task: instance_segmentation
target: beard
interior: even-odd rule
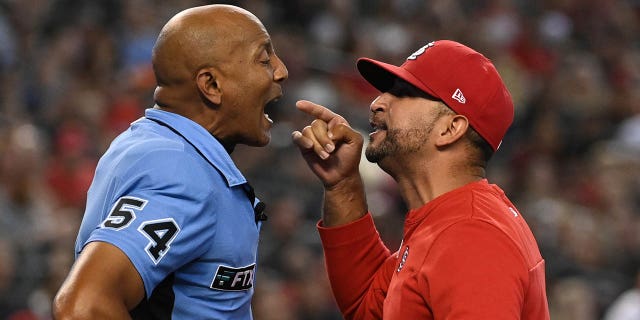
[[[370,143],[365,150],[365,155],[368,161],[373,163],[377,163],[389,156],[401,157],[403,155],[407,155],[412,154],[418,151],[425,145],[434,126],[434,121],[426,126],[421,128],[401,129],[392,129],[388,130],[384,139],[379,145],[375,146]]]

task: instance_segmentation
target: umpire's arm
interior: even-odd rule
[[[92,242],[86,245],[53,301],[53,319],[130,319],[129,310],[133,309],[144,297],[145,293],[143,282],[138,272],[125,254],[115,246],[104,242]]]

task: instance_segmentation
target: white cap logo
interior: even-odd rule
[[[435,42],[431,42],[426,45],[420,48],[408,57],[407,60],[416,60],[418,56],[422,55],[428,48],[434,46],[435,44]]]
[[[466,103],[466,99],[463,94],[461,90],[458,87],[453,94],[452,97],[452,98],[459,102],[459,103],[464,104]]]

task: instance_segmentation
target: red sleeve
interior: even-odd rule
[[[453,225],[443,232],[435,241],[423,264],[423,273],[426,282],[427,294],[435,319],[520,319],[525,289],[529,280],[526,264],[518,249],[509,237],[489,223],[476,220],[470,220]]]
[[[318,228],[324,249],[327,271],[335,299],[345,319],[382,319],[382,307],[396,260],[396,255],[392,255],[383,243],[376,229],[371,215],[367,214],[360,219],[343,226],[327,228],[321,226],[322,221],[318,223]]]

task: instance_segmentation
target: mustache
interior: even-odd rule
[[[369,121],[370,125],[373,129],[387,130],[387,126],[385,122],[379,119],[373,118],[375,117],[370,117]]]

